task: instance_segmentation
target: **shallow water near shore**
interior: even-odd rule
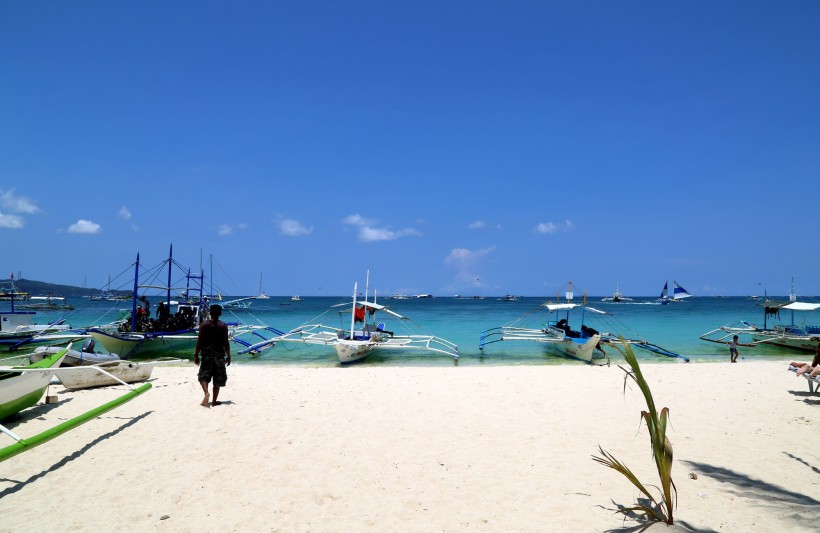
[[[580,364],[584,363],[558,355],[547,346],[533,342],[507,341],[478,348],[481,331],[515,322],[519,326],[540,327],[554,317],[542,305],[546,298],[524,297],[514,301],[506,301],[501,298],[461,299],[450,297],[399,299],[382,298],[379,302],[409,319],[401,320],[383,313],[376,318],[397,334],[429,334],[444,338],[458,345],[460,358],[456,361],[446,355],[419,351],[383,351],[369,355],[354,366],[521,365]],[[598,330],[645,340],[699,363],[728,361],[728,346],[700,340],[699,335],[716,328],[743,320],[759,324],[763,323],[763,310],[756,300],[745,297],[694,297],[678,303],[659,305],[651,297],[626,303],[601,302],[601,298],[588,298],[587,304],[610,315],[603,317],[588,311],[583,315],[575,309],[569,315],[570,326],[580,328],[581,320]],[[341,328],[349,327],[350,315],[330,306],[349,300],[344,297],[304,297],[299,301],[274,296],[269,299],[253,300],[249,309],[224,311],[224,321],[267,325],[285,331],[307,323],[320,323]],[[61,318],[74,327],[106,324],[128,313],[130,302],[92,301],[73,297],[65,302],[76,308],[69,311],[39,311],[34,320],[39,324],[53,322]],[[236,355],[234,362],[315,366],[338,366],[339,362],[333,348],[323,346],[307,346],[300,343],[280,343],[275,347],[255,356]],[[805,353],[772,346],[741,347],[742,360],[782,360],[808,357]],[[636,350],[638,357],[647,362],[682,362],[681,359],[659,355],[643,350]],[[815,318],[809,313],[794,317],[797,323]],[[167,355],[190,358],[192,354],[170,353]],[[791,315],[785,312],[781,322],[791,321]],[[614,363],[621,359],[609,349]],[[160,298],[152,297],[152,310]]]

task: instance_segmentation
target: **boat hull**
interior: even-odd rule
[[[43,395],[51,380],[53,372],[9,372],[0,374],[0,422],[37,403]],[[46,356],[42,360],[28,365],[32,368],[58,368],[65,356],[66,349],[57,353]]]
[[[376,345],[375,342],[367,340],[349,340],[341,339],[336,342],[334,346],[341,363],[347,363],[359,360],[364,358],[373,350]]]
[[[97,371],[93,368],[81,368],[56,374],[65,387],[69,389],[80,389],[121,384],[119,382]],[[150,379],[154,367],[157,363],[151,362],[115,361],[96,365],[114,376],[127,383],[141,382]]]
[[[820,336],[794,336],[760,333],[751,333],[750,336],[756,342],[760,342],[769,345],[784,347],[796,350],[811,352],[815,352],[820,341]]]
[[[191,357],[196,346],[197,338],[197,331],[182,332],[170,334],[129,333],[109,332],[91,328],[88,333],[109,352],[119,354],[121,358],[126,359],[137,357],[157,357],[171,355],[179,355],[183,352],[188,352]]]
[[[600,341],[600,335],[594,335],[582,342],[577,339],[565,338],[563,341],[551,343],[553,347],[567,356],[581,360],[590,363],[595,359],[596,347]],[[602,352],[598,352],[602,355],[598,358],[603,358]]]
[[[92,353],[69,349],[61,365],[63,367],[86,366],[120,360],[119,356],[112,353]],[[58,352],[61,348],[50,346],[37,347],[32,355],[34,357],[41,357]]]

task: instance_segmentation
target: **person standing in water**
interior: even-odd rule
[[[194,363],[199,366],[198,378],[205,396],[200,404],[204,407],[209,407],[209,383],[213,380],[213,400],[210,405],[216,406],[222,404],[218,400],[220,389],[225,386],[227,381],[226,366],[230,366],[231,360],[228,328],[226,324],[219,320],[222,313],[222,307],[217,304],[210,306],[210,319],[203,321],[200,325],[194,357]],[[203,355],[200,363],[200,353]]]

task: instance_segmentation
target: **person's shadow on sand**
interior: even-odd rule
[[[236,403],[230,400],[219,400],[221,401],[212,402],[211,405],[213,407],[220,406],[233,405]]]

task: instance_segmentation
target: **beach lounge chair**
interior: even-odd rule
[[[815,393],[820,392],[820,375],[812,377],[810,378],[808,374],[804,374],[808,382],[810,392]]]
[[[808,372],[802,375],[807,379],[810,393],[816,393],[820,392],[820,375],[810,377]],[[799,368],[789,364],[788,369],[789,371],[796,372]]]

